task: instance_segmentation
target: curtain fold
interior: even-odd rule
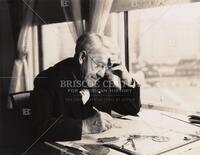
[[[88,28],[90,28],[86,31],[90,32],[94,32],[100,34],[104,34],[104,30],[109,16],[113,1],[114,0],[89,0],[89,15]]]
[[[75,41],[81,34],[83,34],[85,30],[85,29],[82,13],[81,0],[70,0],[70,5],[63,7],[63,10],[65,17],[67,21],[73,21],[74,22],[69,22],[68,25],[69,28],[72,35]]]
[[[74,37],[75,42],[77,38],[85,32],[92,32],[100,34],[104,34],[104,31],[109,15],[113,1],[114,0],[92,0],[84,1],[85,3],[88,2],[87,7],[88,5],[88,10],[85,8],[83,11],[83,6],[81,2],[84,2],[80,0],[70,0],[69,3],[70,5],[63,7],[63,9],[65,16],[66,20],[68,21],[72,20],[73,22],[68,24],[69,27],[73,37]],[[86,14],[83,21],[83,12],[85,16]]]
[[[35,7],[37,1],[33,0],[31,1],[27,1],[28,8],[26,5],[26,8],[24,12],[24,17],[20,31],[17,46],[18,56],[15,61],[13,68],[11,82],[10,81],[10,86],[9,93],[12,93],[24,91],[33,89],[33,80],[34,76],[38,74],[38,69],[39,67],[37,59],[38,55],[37,54],[38,50],[37,43],[37,27],[33,25],[34,14],[33,11]],[[9,98],[8,104],[8,108],[12,108],[12,104]]]

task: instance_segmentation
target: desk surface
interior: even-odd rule
[[[143,110],[139,113],[139,117],[129,116],[125,116],[126,119],[121,119],[115,118],[113,121],[113,128],[105,132],[98,134],[90,134],[82,136],[82,140],[70,142],[57,142],[58,144],[75,147],[79,147],[87,144],[91,144],[102,145],[102,143],[98,142],[98,138],[116,137],[120,140],[109,142],[110,143],[116,145],[120,147],[126,142],[127,138],[131,135],[135,135],[134,140],[133,138],[136,148],[136,152],[140,152],[138,153],[142,154],[191,154],[196,155],[194,154],[199,154],[200,150],[200,139],[198,136],[200,133],[200,128],[187,123],[187,118],[185,116],[153,110]],[[134,151],[130,143],[125,146],[126,149]],[[110,153],[108,155],[118,154],[122,154],[111,149]],[[173,118],[177,118],[186,121],[184,122]],[[167,138],[168,139],[163,141],[163,138]]]

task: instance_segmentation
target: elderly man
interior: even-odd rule
[[[34,89],[31,95],[30,101],[33,109],[33,125],[38,137],[42,135],[42,139],[47,141],[66,140],[76,140],[81,139],[82,134],[91,133],[97,133],[105,131],[112,127],[112,118],[110,115],[112,110],[125,115],[136,115],[139,111],[141,106],[140,101],[140,90],[138,84],[130,75],[126,68],[122,66],[119,60],[116,47],[112,44],[111,40],[107,37],[96,34],[88,34],[88,33],[81,36],[77,41],[74,58],[69,58],[62,61],[46,70],[41,72],[36,78],[34,82]]]

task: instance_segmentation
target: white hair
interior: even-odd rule
[[[86,33],[82,35],[81,35],[76,42],[75,56],[79,55],[80,52],[84,50],[88,52],[88,54],[95,54],[97,53],[93,53],[97,51],[100,52],[97,54],[105,54],[119,53],[119,48],[114,45],[116,44],[113,43],[111,38],[106,36],[101,35],[94,33]],[[107,53],[105,53],[103,49],[107,48],[106,49]],[[108,52],[109,50],[109,53]]]

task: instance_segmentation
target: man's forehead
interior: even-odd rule
[[[110,47],[98,46],[100,47],[94,48],[96,47],[92,48],[92,53],[108,54],[110,54],[119,53],[119,49],[117,48],[112,47],[108,48]]]
[[[108,61],[108,60],[111,56],[112,55],[100,54],[94,53],[96,54],[90,54],[90,55],[96,62],[101,63],[105,65],[107,65]]]
[[[114,48],[108,49],[110,48],[101,47],[103,48],[98,48],[93,50],[93,52],[92,50],[90,54],[93,58],[94,56],[96,61],[98,58],[98,61],[104,61],[101,63],[103,63],[107,64],[108,62],[109,57],[111,59],[111,63],[117,61],[115,60],[119,59],[119,50],[117,49],[112,49]]]

